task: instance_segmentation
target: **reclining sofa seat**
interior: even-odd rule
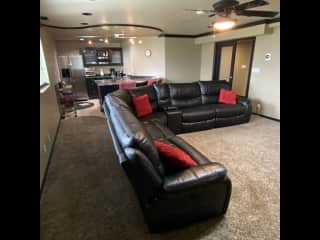
[[[174,121],[170,127],[186,130],[198,129],[199,125],[185,127],[182,123],[189,123],[193,118],[198,122],[209,122],[208,126],[212,126],[210,120],[217,115],[216,111],[198,110],[204,100],[208,95],[202,94],[199,83],[180,85],[182,90],[176,85],[156,85],[126,90],[119,90],[107,95],[104,102],[104,107],[108,125],[116,152],[121,165],[124,169],[138,197],[142,211],[150,232],[161,232],[212,216],[218,216],[224,214],[228,207],[231,191],[231,182],[223,165],[210,160],[174,133],[167,127],[169,121],[178,117],[181,121],[178,127]],[[153,140],[159,140],[173,144],[186,152],[197,162],[198,166],[172,173],[164,165],[154,144]],[[146,118],[138,119],[135,115],[131,99],[135,96],[139,96],[145,93],[149,95],[152,108],[154,113]],[[196,105],[200,117],[192,114],[190,109]],[[196,84],[200,87],[196,90]]]

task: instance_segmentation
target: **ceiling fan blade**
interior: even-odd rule
[[[270,17],[268,18],[275,17],[278,13],[279,12],[269,11],[249,11],[243,10],[245,11],[236,11],[236,14],[239,15],[247,16],[251,17],[249,16],[255,17],[253,16],[260,17]]]
[[[207,17],[212,17],[216,15],[217,14],[211,14]]]
[[[237,10],[244,10],[257,7],[260,6],[268,5],[269,3],[263,0],[252,0],[254,1],[243,3],[244,4],[240,4],[234,8]]]

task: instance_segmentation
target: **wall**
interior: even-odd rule
[[[262,107],[258,113],[274,118],[280,119],[280,23],[274,23],[267,26],[264,24],[252,27],[245,28],[218,34],[214,37],[212,36],[208,36],[195,39],[195,43],[201,46],[201,69],[200,80],[210,80],[212,76],[213,56],[214,52],[213,48],[214,42],[247,37],[256,37],[252,69],[258,68],[260,71],[259,73],[251,72],[249,92],[249,97],[252,101],[253,105],[253,111],[256,112],[256,104],[260,103]],[[267,63],[264,59],[265,53],[272,53],[272,60]]]
[[[198,81],[200,76],[201,54],[201,46],[194,44],[194,39],[190,38],[165,38],[165,57],[166,79],[170,82],[189,82]]]
[[[95,43],[92,45],[88,45],[87,42],[76,41],[66,40],[58,40],[57,42],[56,40],[56,45],[58,56],[71,56],[80,55],[79,50],[80,48],[91,47],[121,47],[121,43],[110,43],[106,44],[102,42]],[[111,68],[115,68],[116,72],[117,71],[121,70],[121,66],[104,66],[100,67],[95,67],[97,75],[98,73],[99,75],[101,67],[103,69],[104,73],[109,73],[109,69]]]
[[[212,73],[213,68],[213,64],[214,62],[213,58],[214,54],[214,43],[209,43],[201,45],[201,63],[200,76],[200,80],[212,80],[212,76],[213,72]]]
[[[257,36],[255,46],[252,69],[256,69],[258,68],[261,72],[252,72],[251,75],[249,93],[249,97],[252,101],[253,105],[253,110],[256,111],[256,104],[259,103],[262,105],[261,110],[257,112],[259,113],[273,118],[280,119],[280,26],[270,29],[270,33],[262,36]],[[270,61],[265,61],[264,58],[266,53],[271,53],[272,57]]]
[[[133,45],[128,42],[128,40],[124,40],[122,43],[123,51],[124,66],[123,67],[125,72],[129,74],[136,75],[156,75],[163,78],[165,77],[165,39],[157,37],[143,37],[138,40],[142,40],[142,44],[138,44],[137,42]],[[149,57],[145,56],[145,49],[150,49],[152,53]]]
[[[57,60],[55,43],[48,32],[44,29],[40,27],[40,34],[43,46],[44,53],[47,66],[50,83],[50,87],[43,93],[40,94],[40,189],[41,187],[46,167],[48,163],[49,157],[52,147],[53,142],[57,129],[60,117],[59,107],[57,103],[55,90],[53,85],[59,81],[60,81],[58,68],[57,64]]]

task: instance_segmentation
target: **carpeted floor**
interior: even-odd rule
[[[279,123],[253,115],[250,123],[229,127],[208,130],[180,135],[212,160],[220,162],[227,167],[233,186],[229,208],[226,215],[221,219],[212,219],[177,230],[161,234],[149,234],[144,223],[143,217],[133,190],[124,172],[121,168],[116,158],[107,128],[105,119],[101,117],[81,117],[62,120],[40,202],[40,240],[84,240],[127,239],[160,240],[164,239],[205,240],[257,239],[274,240],[279,239],[280,181],[280,142]]]

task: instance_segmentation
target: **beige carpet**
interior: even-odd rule
[[[219,162],[225,165],[227,169],[233,185],[229,208],[225,217],[217,226],[213,232],[217,233],[225,239],[280,239],[280,123],[253,115],[250,123],[230,127],[220,128],[198,132],[183,134],[180,136],[207,156],[210,160]]]
[[[222,163],[227,167],[233,186],[229,208],[224,218],[220,219],[212,219],[180,229],[161,234],[149,234],[144,223],[143,217],[133,190],[116,157],[104,118],[87,116],[62,120],[58,134],[42,195],[40,203],[40,239],[45,240],[102,240],[106,239],[177,240],[251,240],[256,239],[275,240],[279,239],[279,123],[253,115],[250,123],[234,126],[180,135],[211,159]]]

